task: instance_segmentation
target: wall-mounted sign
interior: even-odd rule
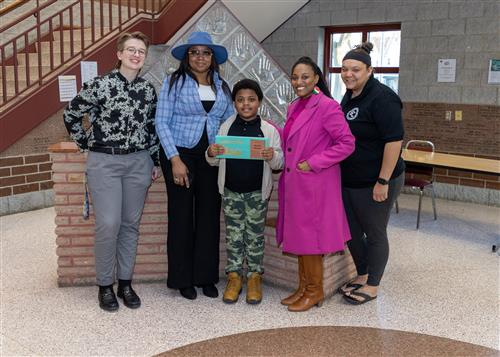
[[[491,59],[489,63],[488,82],[490,84],[500,84],[500,59]]]
[[[77,95],[76,76],[74,75],[67,75],[63,76],[58,76],[60,102],[66,102],[70,101]]]
[[[97,66],[97,62],[93,61],[82,61],[80,62],[81,66],[81,77],[82,85],[86,82],[98,76]]]
[[[439,59],[438,62],[438,71],[437,82],[455,82],[456,70],[456,59]]]

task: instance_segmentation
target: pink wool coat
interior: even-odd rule
[[[279,181],[279,209],[276,230],[276,237],[278,245],[282,244],[284,252],[301,255],[325,254],[343,250],[345,242],[350,239],[350,232],[342,201],[340,167],[339,163],[354,151],[354,140],[339,104],[321,93],[313,95],[302,112],[295,120],[289,134],[286,144],[282,143],[285,160],[285,165]],[[303,160],[307,161],[312,170],[305,172],[298,169],[297,164]],[[287,120],[297,104],[298,100],[289,105]]]

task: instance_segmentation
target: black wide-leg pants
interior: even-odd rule
[[[217,186],[218,167],[212,167],[206,161],[205,156],[198,153],[189,154],[184,151],[180,153],[180,157],[189,170],[190,187],[176,185],[173,180],[172,167],[162,148],[160,152],[160,161],[166,185],[168,200],[168,231],[167,242],[168,272],[167,287],[178,289],[195,285],[216,284],[219,279],[219,255],[221,198]]]

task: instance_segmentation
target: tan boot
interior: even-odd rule
[[[306,280],[306,288],[301,298],[293,304],[288,306],[288,311],[297,312],[306,311],[315,305],[319,307],[322,305],[324,299],[323,286],[323,259],[322,255],[310,255],[306,256],[303,256],[303,262]]]
[[[303,256],[298,256],[298,267],[299,285],[296,291],[291,295],[281,300],[281,304],[286,305],[290,305],[298,301],[303,294],[305,290],[306,284],[304,271],[303,264]]]
[[[259,304],[262,300],[261,274],[255,272],[250,275],[250,276],[247,281],[247,287],[246,302],[249,304]]]
[[[236,272],[230,272],[228,275],[228,280],[223,296],[223,302],[230,304],[237,302],[242,289],[242,277]]]

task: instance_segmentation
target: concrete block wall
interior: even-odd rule
[[[399,93],[404,102],[432,102],[500,105],[500,86],[487,83],[488,65],[490,59],[500,57],[499,36],[500,38],[500,2],[493,0],[444,0],[440,1],[422,0],[380,0],[374,1],[352,0],[312,0],[262,42],[264,47],[285,70],[289,71],[296,59],[303,55],[316,59],[323,65],[323,26],[367,24],[401,23],[401,44]],[[437,61],[442,58],[457,58],[457,75],[455,83],[437,83]]]
[[[293,64],[300,56],[306,55],[316,60],[322,68],[324,64],[324,26],[334,26],[401,23],[399,94],[404,103],[405,140],[414,139],[432,140],[435,144],[437,151],[441,152],[500,159],[500,85],[487,83],[489,59],[500,58],[500,2],[496,0],[385,0],[370,1],[358,0],[312,0],[262,42],[263,48],[289,73]],[[440,197],[486,204],[500,204],[498,179],[493,176],[474,175],[471,179],[440,171],[437,177]],[[437,83],[437,67],[438,59],[453,58],[457,59],[456,78],[455,83]],[[454,113],[458,110],[463,112],[462,121],[456,121]],[[445,120],[445,110],[452,113],[452,120]]]
[[[83,182],[87,154],[78,153],[73,143],[61,143],[51,146],[52,152],[56,218],[56,239],[58,262],[58,286],[89,285],[95,283],[94,236],[95,219],[92,210],[89,220],[82,219],[82,211],[84,187]],[[167,196],[163,177],[151,186],[148,193],[139,231],[140,235],[134,275],[134,280],[139,282],[156,281],[165,281],[168,272],[166,250],[167,228]],[[297,258],[282,254],[281,248],[277,246],[275,238],[275,222],[277,211],[277,190],[275,189],[272,196],[268,212],[268,223],[264,233],[266,241],[264,263],[265,272],[264,277],[265,282],[293,289],[297,286]],[[334,255],[326,256],[324,260],[324,293],[332,296],[341,284],[355,276],[355,267],[347,250]],[[224,220],[221,214],[220,264],[219,268],[220,276],[224,277],[224,269],[226,261]],[[274,177],[277,183],[278,176]]]

